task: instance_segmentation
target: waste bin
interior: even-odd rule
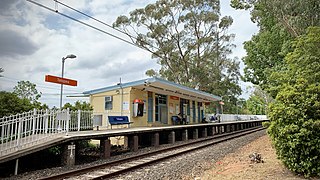
[[[172,124],[175,125],[180,124],[180,118],[177,116],[173,116],[171,118],[172,120]]]

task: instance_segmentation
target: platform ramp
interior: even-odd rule
[[[63,140],[63,137],[67,136],[69,132],[74,131],[86,130],[90,130],[93,128],[92,117],[92,111],[71,111],[67,109],[62,111],[48,110],[35,110],[23,113],[5,117],[0,118],[0,162],[5,161],[8,157],[15,156],[20,153],[31,150],[35,147],[39,148],[44,147],[59,141]]]

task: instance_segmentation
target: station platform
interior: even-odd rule
[[[109,158],[111,154],[111,148],[112,144],[110,139],[113,137],[122,136],[124,137],[124,142],[128,148],[133,151],[137,151],[140,146],[139,142],[144,144],[146,140],[152,146],[159,146],[161,141],[165,138],[168,144],[173,144],[176,140],[184,141],[191,139],[196,139],[199,137],[205,137],[214,135],[224,133],[256,127],[261,127],[263,122],[269,120],[250,120],[246,121],[238,121],[218,123],[206,123],[196,124],[178,125],[154,127],[134,127],[114,129],[89,130],[63,133],[59,133],[54,136],[50,136],[49,138],[45,138],[41,141],[37,141],[37,143],[26,146],[20,146],[20,147],[0,156],[0,164],[9,161],[16,160],[17,165],[19,158],[46,149],[60,145],[63,146],[62,159],[63,165],[70,166],[75,165],[75,158],[74,156],[76,147],[74,142],[82,140],[100,140],[101,158]],[[6,142],[0,145],[0,149],[6,146]],[[32,139],[32,135],[24,138]],[[13,140],[7,143],[15,143]],[[39,137],[39,134],[35,135]]]

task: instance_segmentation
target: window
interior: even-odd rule
[[[112,106],[113,108],[112,103],[112,96],[106,96],[105,99],[105,110],[112,110]]]

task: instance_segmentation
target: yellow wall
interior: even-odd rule
[[[122,102],[121,99],[121,89],[106,92],[95,94],[90,96],[90,103],[94,109],[94,113],[97,114],[103,115],[103,122],[102,126],[105,127],[110,123],[107,123],[108,119],[107,118],[108,115],[113,115],[117,116],[121,115],[121,102],[123,106],[122,115],[124,116],[128,116],[131,122],[133,122],[132,127],[137,126],[149,126],[158,125],[161,123],[155,122],[155,93],[152,93],[153,99],[153,122],[148,124],[148,91],[143,91],[139,89],[129,87],[123,89],[123,97]],[[177,115],[180,111],[180,98],[176,100],[170,97],[172,96],[167,95],[167,103],[168,115],[167,113],[168,121],[168,125],[172,125],[171,117]],[[144,101],[144,112],[142,117],[133,117],[133,102],[136,98]],[[198,123],[198,101],[195,102],[195,107],[192,106],[192,100],[190,100],[190,109],[189,124]],[[112,110],[105,110],[105,96],[112,96],[113,107]],[[196,110],[196,118],[193,122],[193,114],[192,110],[194,107]],[[204,104],[202,108],[204,109]],[[124,127],[128,125],[124,125]]]
[[[110,115],[115,115],[119,116],[121,113],[121,95],[122,97],[121,89],[117,89],[119,90],[115,90],[96,94],[90,96],[90,103],[93,107],[94,111],[95,114],[99,114],[103,115],[103,121],[102,126],[107,126],[107,116]],[[125,102],[129,103],[129,108],[128,110],[124,110],[122,111],[122,115],[127,116],[130,118],[131,106],[129,99],[130,99],[130,92],[131,88],[124,88],[123,91],[123,102]],[[112,110],[105,110],[105,97],[107,96],[112,96],[113,100],[112,99],[113,106]]]
[[[131,121],[135,123],[132,124],[132,126],[148,126],[147,120],[148,118],[148,95],[147,91],[140,91],[142,90],[132,88],[131,90],[130,99],[131,115],[130,113],[131,119]],[[143,101],[144,103],[144,112],[142,117],[133,117],[133,102],[135,99],[139,99]]]
[[[171,125],[172,125],[172,122],[171,117],[173,116],[177,116],[180,112],[180,97],[178,100],[172,99],[170,95],[168,97],[168,103],[167,101],[168,105],[167,103],[168,107],[168,124]],[[178,109],[177,107],[178,105]]]

